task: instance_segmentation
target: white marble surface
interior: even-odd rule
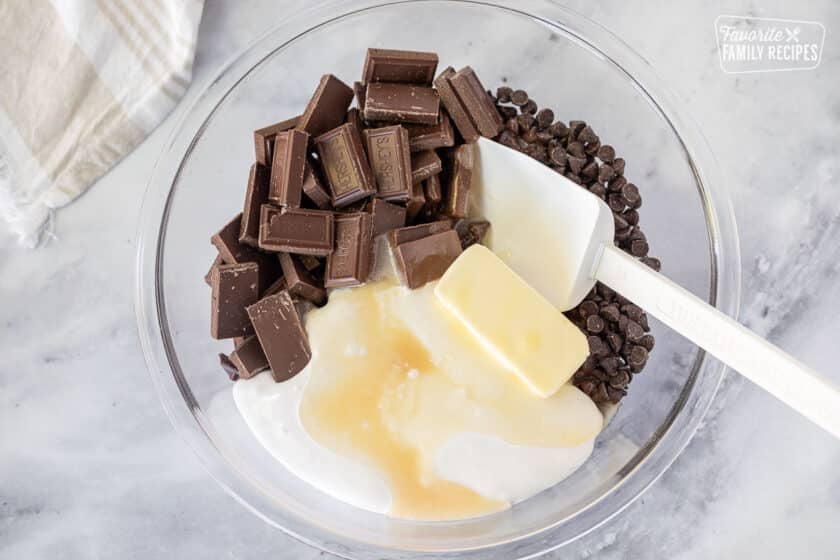
[[[56,240],[36,252],[15,249],[3,238],[0,251],[0,558],[316,558],[319,553],[280,534],[249,514],[215,485],[169,426],[146,373],[136,333],[132,298],[136,222],[147,176],[173,124],[169,121],[84,197],[58,215]],[[812,366],[840,380],[835,357],[840,307],[840,56],[840,4],[834,1],[735,0],[727,3],[654,1],[634,2],[587,0],[568,4],[612,29],[644,56],[685,100],[713,146],[729,182],[741,233],[744,273],[743,321]],[[730,377],[700,433],[664,478],[616,520],[563,550],[562,558],[581,558],[597,553],[599,558],[836,558],[840,520],[840,444],[747,383]],[[711,23],[720,12],[823,21],[828,31],[822,66],[811,72],[732,76],[720,72]],[[224,61],[282,18],[281,2],[208,0],[198,48],[195,84],[202,85]]]

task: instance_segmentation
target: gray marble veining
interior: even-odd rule
[[[213,483],[167,422],[147,375],[135,329],[133,294],[136,222],[146,180],[173,124],[170,119],[87,195],[59,215],[56,240],[34,253],[14,248],[6,237],[0,241],[0,540],[0,558],[317,558],[319,553],[267,526],[231,499]],[[840,96],[839,3],[827,0],[796,4],[779,0],[738,0],[723,7],[702,1],[633,3],[599,0],[567,4],[611,29],[649,60],[662,78],[686,101],[714,149],[730,189],[741,234],[744,275],[743,321],[815,368],[836,376],[837,317],[840,310]],[[551,557],[648,558],[836,558],[840,511],[840,444],[749,384],[730,375],[698,435],[662,479],[622,515]],[[712,23],[720,12],[823,21],[828,32],[821,66],[814,71],[773,74],[725,75],[719,69]],[[208,0],[199,41],[194,92],[231,56],[283,17],[277,2]]]

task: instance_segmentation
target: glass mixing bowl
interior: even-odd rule
[[[627,160],[626,176],[643,191],[642,225],[665,274],[730,315],[736,312],[739,295],[739,258],[735,222],[711,152],[701,135],[657,79],[648,64],[608,31],[579,15],[547,1],[532,0],[364,2],[328,2],[289,18],[230,63],[186,111],[159,161],[144,201],[138,252],[137,316],[148,368],[171,421],[212,475],[229,493],[264,520],[311,545],[347,557],[528,558],[558,547],[592,530],[622,510],[660,476],[690,440],[708,408],[723,374],[723,366],[653,320],[657,344],[646,370],[635,378],[618,412],[597,440],[597,447],[588,462],[569,479],[499,514],[461,522],[421,523],[390,519],[342,504],[292,476],[258,444],[233,406],[230,383],[218,365],[217,352],[229,351],[230,341],[213,341],[209,335],[209,290],[202,279],[215,254],[208,237],[241,208],[248,171],[253,158],[252,130],[300,113],[322,73],[333,73],[349,83],[359,78],[366,48],[373,46],[437,51],[443,66],[472,65],[488,88],[504,84],[527,90],[541,106],[553,108],[560,120],[584,119]]]

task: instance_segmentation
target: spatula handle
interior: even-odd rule
[[[840,439],[840,388],[824,377],[662,275],[646,266],[614,246],[606,246],[595,274],[596,279],[618,292],[789,406]]]

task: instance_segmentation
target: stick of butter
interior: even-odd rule
[[[488,248],[475,244],[461,254],[447,270],[435,288],[435,295],[503,366],[515,373],[531,390],[541,397],[548,398],[565,384],[586,359],[589,353],[587,338],[570,320],[512,270]]]

